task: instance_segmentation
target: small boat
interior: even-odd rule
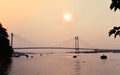
[[[20,54],[13,54],[12,57],[20,57]]]
[[[25,56],[28,58],[30,56],[26,54]]]
[[[103,59],[107,59],[107,56],[105,55],[103,55],[99,58]]]
[[[77,58],[76,54],[75,56],[74,54],[73,58]]]
[[[42,56],[42,54],[39,55]]]
[[[30,57],[33,58],[33,56]]]

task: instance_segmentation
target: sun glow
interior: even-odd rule
[[[64,18],[66,21],[70,21],[71,19],[71,14],[68,13],[64,15]]]

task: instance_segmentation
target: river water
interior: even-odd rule
[[[2,75],[119,75],[120,73],[120,54],[118,53],[103,53],[109,57],[106,60],[100,59],[101,54],[102,55],[104,54],[102,53],[86,54],[77,54],[61,52],[54,52],[52,53],[45,53],[41,55],[39,54],[30,54],[28,58],[24,57],[26,56],[16,57],[12,57],[11,63],[6,67],[5,65],[6,70],[4,71],[7,73]],[[73,58],[72,59],[73,55],[77,55],[77,58]]]

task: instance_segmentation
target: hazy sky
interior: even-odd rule
[[[18,35],[23,37],[40,44],[42,46],[48,46],[51,44],[56,44],[71,38],[77,35],[81,38],[93,45],[94,47],[101,48],[119,48],[120,50],[120,37],[118,37],[115,39],[112,37],[109,38],[108,35],[108,31],[114,26],[119,26],[120,24],[120,12],[118,9],[115,13],[112,9],[112,12],[109,8],[111,1],[112,0],[0,0],[0,21],[8,31],[8,33],[11,33],[12,32]],[[71,14],[71,19],[70,21],[66,21],[63,16],[67,13]]]

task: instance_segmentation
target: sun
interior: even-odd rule
[[[71,14],[68,13],[64,15],[64,18],[66,21],[70,21],[71,19]]]

